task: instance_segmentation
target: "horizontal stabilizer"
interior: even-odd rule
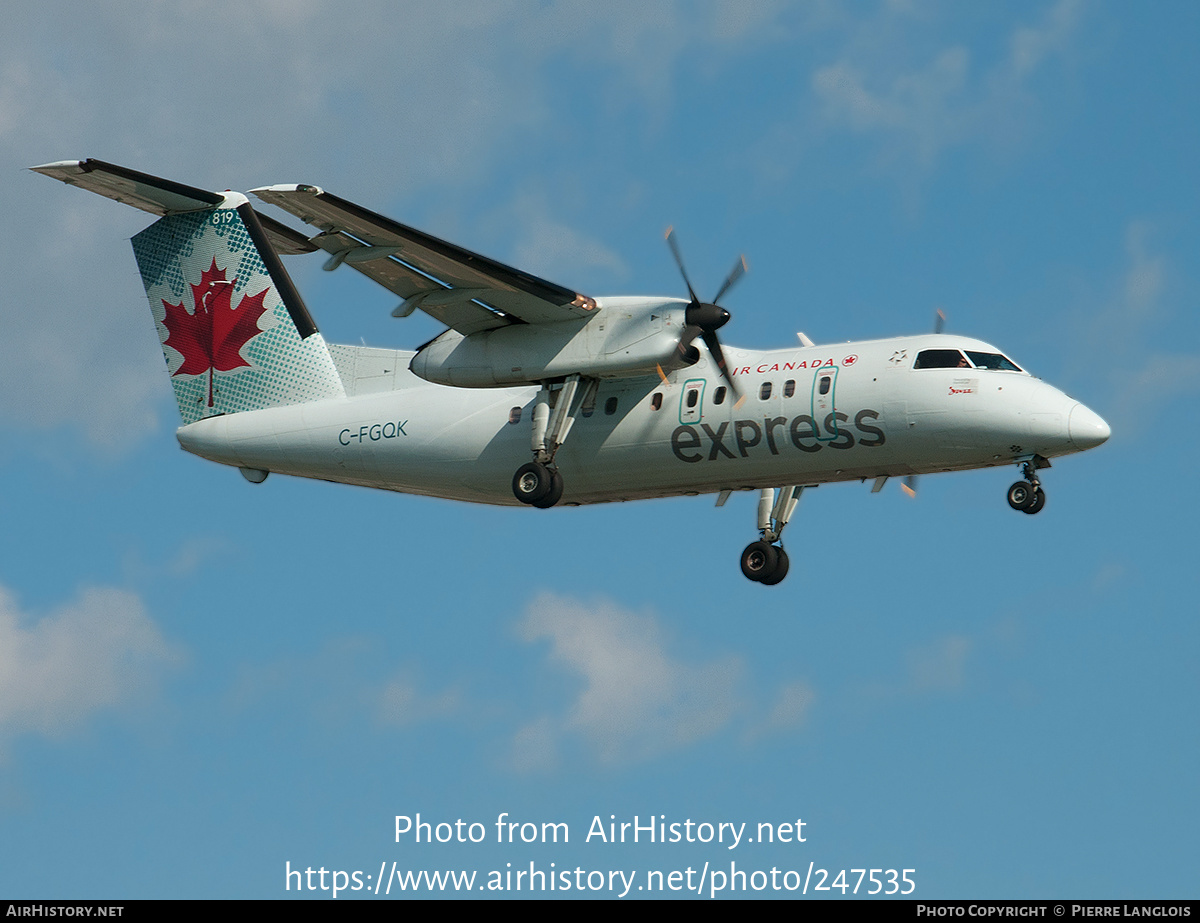
[[[200,189],[95,159],[81,161],[63,161],[32,167],[33,171],[160,216],[195,212],[220,206],[225,200],[225,194]],[[277,252],[284,255],[312,252],[317,249],[304,235],[267,216],[259,216],[261,223]]]
[[[223,202],[224,195],[189,186],[94,159],[82,161],[65,161],[32,167],[34,171],[160,216],[214,208]]]

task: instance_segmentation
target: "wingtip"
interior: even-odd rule
[[[252,189],[248,191],[260,198],[265,199],[272,193],[282,194],[297,193],[302,193],[314,195],[321,195],[325,193],[321,187],[310,184],[276,184]]]
[[[66,160],[28,167],[30,171],[57,178],[61,178],[66,175],[76,174],[84,172],[82,168],[84,161],[74,160]]]

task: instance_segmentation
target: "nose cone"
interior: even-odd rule
[[[1081,403],[1076,403],[1070,413],[1068,428],[1071,442],[1079,450],[1086,450],[1098,446],[1107,441],[1111,434],[1110,426],[1098,415]]]

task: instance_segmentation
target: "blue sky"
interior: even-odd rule
[[[285,865],[376,872],[384,862],[403,868],[639,870],[914,868],[917,897],[1195,897],[1197,884],[1197,575],[1194,538],[1200,204],[1195,4],[1045,3],[343,4],[220,1],[193,8],[131,2],[8,11],[0,46],[0,162],[4,166],[0,315],[0,433],[0,895],[11,897],[285,897]],[[847,484],[808,492],[785,535],[793,571],[773,590],[744,580],[736,556],[754,536],[754,495],[536,511],[486,508],[277,477],[260,486],[178,450],[176,412],[128,242],[145,215],[23,171],[32,164],[92,156],[214,190],[303,181],[588,294],[683,293],[661,233],[673,223],[699,290],[714,290],[740,251],[752,270],[729,299],[728,345],[787,346],[801,329],[819,344],[927,331],[939,306],[950,330],[986,339],[1108,419],[1113,439],[1046,472],[1047,508],[1034,518],[1007,509],[1008,469],[923,478],[918,499]],[[327,275],[313,256],[287,264],[329,341],[413,348],[438,330],[429,318],[391,319],[394,297],[346,269]],[[717,823],[806,822],[804,844],[585,844],[593,816]],[[486,844],[395,843],[395,814],[484,823]],[[568,823],[567,845],[495,844],[499,813],[519,821]]]

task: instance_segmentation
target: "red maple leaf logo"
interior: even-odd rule
[[[258,320],[266,311],[263,302],[268,289],[256,295],[243,297],[236,309],[230,304],[237,279],[227,282],[225,269],[218,269],[214,258],[210,268],[203,271],[200,283],[191,285],[193,296],[193,312],[188,312],[183,303],[173,304],[164,299],[165,316],[163,322],[169,333],[164,343],[180,353],[184,360],[173,376],[209,373],[208,406],[213,407],[213,371],[227,371],[251,365],[241,356],[241,350],[250,339],[259,334]]]

